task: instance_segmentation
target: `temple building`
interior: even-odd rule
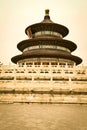
[[[77,46],[74,42],[67,40],[63,38],[68,35],[69,31],[68,28],[62,25],[55,23],[50,19],[49,11],[48,8],[45,12],[44,20],[42,22],[38,23],[28,26],[25,30],[25,32],[28,37],[28,39],[22,41],[17,44],[17,48],[23,53],[21,54],[13,57],[12,56],[11,61],[16,64],[12,65],[6,65],[0,64],[0,103],[4,103],[2,102],[9,103],[48,103],[87,103],[87,66],[82,66],[78,65],[83,61],[80,57],[73,55],[72,56],[72,52],[76,50]]]
[[[81,58],[78,57],[71,54],[71,52],[75,50],[77,48],[76,44],[71,41],[62,39],[67,35],[69,31],[66,27],[56,23],[52,22],[49,15],[49,10],[45,10],[45,14],[44,19],[42,22],[38,23],[35,24],[30,26],[25,29],[25,33],[28,35],[28,39],[21,42],[17,45],[18,49],[23,52],[21,53],[23,54],[14,57],[11,59],[13,63],[15,63],[21,65],[25,65],[23,64],[29,65],[33,65],[38,66],[45,65],[49,67],[49,65],[53,65],[57,66],[58,65],[65,66],[67,64],[68,66],[72,66],[80,64],[82,62]]]

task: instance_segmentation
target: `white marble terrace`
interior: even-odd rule
[[[47,62],[49,64],[46,64],[46,62],[40,62],[42,63],[38,62],[37,61],[37,65],[36,62],[35,62],[31,64],[26,64],[26,62],[23,66],[23,64],[19,65],[20,64],[16,65],[0,65],[0,80],[22,80],[39,81],[44,81],[42,80],[49,81],[70,81],[68,80],[75,81],[87,81],[87,66],[77,66],[74,64],[73,66],[66,63],[67,64],[60,65],[62,64],[56,64],[58,63],[53,64],[54,62]]]

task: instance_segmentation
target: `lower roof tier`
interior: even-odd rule
[[[35,49],[37,50],[32,51],[34,50],[28,51],[28,53],[24,53],[20,55],[18,55],[12,58],[11,61],[16,64],[18,63],[18,61],[29,58],[44,58],[42,57],[47,58],[58,58],[70,60],[75,62],[76,64],[77,65],[81,63],[82,61],[82,59],[76,56],[72,55],[69,53],[64,51],[60,51],[55,49]]]
[[[21,51],[22,51],[26,48],[31,46],[42,45],[56,45],[67,48],[72,52],[73,51],[77,48],[76,44],[74,42],[67,40],[55,38],[36,38],[32,39],[24,40],[19,43],[18,42],[17,48]]]

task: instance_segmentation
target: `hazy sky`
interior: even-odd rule
[[[25,33],[25,28],[30,25],[42,21],[44,17],[44,10],[46,9],[50,9],[50,14],[51,20],[57,23],[64,25],[64,26],[68,27],[69,31],[69,33],[64,39],[70,40],[76,43],[78,48],[71,54],[74,54],[81,57],[83,59],[83,63],[81,64],[87,65],[87,0],[0,0],[0,61],[4,63],[4,64],[8,64],[11,63],[11,57],[22,53],[17,49],[17,44],[21,41],[27,39],[27,37]]]

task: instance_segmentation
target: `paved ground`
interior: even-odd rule
[[[45,104],[0,104],[0,130],[87,130],[87,106],[85,105],[65,105],[59,104],[61,105]]]

